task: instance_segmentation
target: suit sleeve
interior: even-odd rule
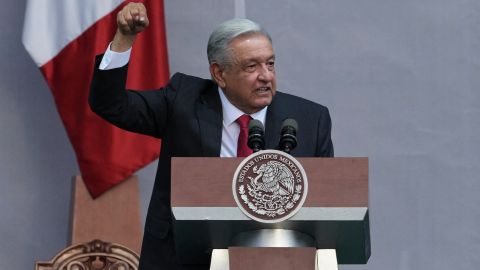
[[[323,107],[323,110],[318,120],[318,128],[317,132],[318,136],[317,139],[317,143],[316,156],[321,157],[333,157],[334,153],[333,144],[331,138],[331,134],[332,124],[330,116],[329,111],[326,107]]]
[[[126,89],[126,85],[128,66],[107,70],[101,70],[98,68],[103,56],[99,55],[96,59],[89,97],[89,103],[91,110],[104,119],[118,127],[126,130],[151,136],[161,138],[164,132],[170,112],[169,109],[175,100],[176,94],[175,88],[172,83],[161,89],[146,91],[134,91]]]

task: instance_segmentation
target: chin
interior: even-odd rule
[[[260,109],[259,110],[264,108],[265,107],[271,104],[272,100],[272,97],[268,98],[265,98],[256,102],[256,107]]]

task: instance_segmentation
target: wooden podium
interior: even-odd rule
[[[218,263],[230,266],[223,269],[279,269],[283,265],[287,269],[320,269],[318,265],[331,264],[323,260],[336,259],[334,264],[366,264],[370,256],[370,245],[368,203],[368,158],[297,158],[304,168],[308,178],[308,193],[303,207],[290,219],[277,223],[262,223],[250,219],[238,208],[232,193],[232,181],[236,168],[244,158],[178,158],[172,158],[171,205],[174,218],[173,227],[178,257],[182,263],[210,263],[212,250],[215,250],[211,263],[212,270]],[[306,258],[312,261],[304,266],[298,266]],[[293,241],[281,240],[291,233]],[[282,235],[277,242],[277,235]],[[302,242],[303,235],[307,240]]]

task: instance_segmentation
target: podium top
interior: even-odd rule
[[[172,161],[172,193],[171,199],[172,207],[236,207],[232,192],[232,181],[236,168],[244,158],[174,157]],[[297,158],[304,168],[309,180],[309,190],[303,207],[368,207],[368,158],[363,157],[359,158]]]

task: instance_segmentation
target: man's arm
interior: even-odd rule
[[[108,70],[118,68],[125,66],[129,63],[131,53],[131,49],[128,50],[124,52],[116,52],[111,50],[111,42],[104,54],[101,62],[99,66],[100,71],[101,70]]]
[[[117,13],[117,30],[113,40],[108,47],[99,66],[100,70],[107,70],[122,67],[128,63],[130,56],[131,49],[138,33],[142,32],[149,24],[146,8],[142,3],[128,3],[122,10]]]
[[[111,52],[107,53],[106,57],[97,56],[94,69],[89,98],[89,102],[91,110],[109,122],[123,129],[157,137],[161,137],[163,129],[165,125],[168,113],[168,103],[174,99],[175,91],[170,90],[154,91],[129,91],[125,89],[126,85],[128,66],[129,51],[135,40],[137,34],[143,31],[148,25],[148,19],[145,8],[142,3],[128,3],[117,15],[117,31],[113,40],[110,46]],[[109,53],[116,57],[127,54],[126,62],[118,64],[118,59],[106,59]],[[106,68],[98,67],[103,64],[107,65]]]
[[[117,30],[113,40],[111,44],[111,50],[115,52],[124,52],[128,50],[132,47],[138,33],[142,32],[149,24],[146,7],[141,3],[133,3],[131,2],[125,6],[122,10],[118,12],[117,17]]]

